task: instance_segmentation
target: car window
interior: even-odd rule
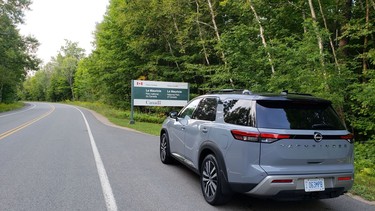
[[[216,117],[217,99],[215,98],[205,98],[200,101],[200,102],[195,113],[192,115],[194,115],[193,118],[201,120],[214,121],[215,121]]]
[[[202,98],[197,98],[199,99],[196,99],[192,101],[182,109],[178,115],[179,119],[180,118],[190,117],[191,118],[194,112]]]
[[[228,99],[223,102],[224,110],[224,121],[227,123],[238,125],[249,126],[254,127],[255,125],[255,110],[253,107],[254,102],[251,100]]]
[[[305,129],[309,130],[313,129],[332,130],[344,130],[345,127],[332,107],[329,103],[302,102],[274,101],[258,101],[257,106],[257,121],[258,127],[263,128],[288,129]]]

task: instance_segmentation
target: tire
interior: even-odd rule
[[[171,156],[169,144],[169,139],[167,133],[163,133],[160,137],[160,148],[159,146],[160,152],[160,156],[161,162],[165,164],[169,164],[173,162],[173,158]]]
[[[225,181],[221,173],[221,167],[217,161],[214,155],[208,154],[204,159],[201,165],[200,174],[201,187],[203,195],[205,199],[209,204],[214,205],[219,205],[227,203],[231,199],[231,195],[223,194],[222,188]]]

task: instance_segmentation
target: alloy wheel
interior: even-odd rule
[[[167,152],[167,142],[166,137],[167,136],[163,135],[160,143],[160,156],[162,161],[165,161],[166,160]]]
[[[215,196],[217,190],[218,180],[217,170],[216,166],[212,160],[208,160],[204,163],[202,175],[203,189],[206,196],[210,198]]]

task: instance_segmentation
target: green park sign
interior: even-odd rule
[[[186,105],[189,99],[189,83],[173,82],[150,81],[140,80],[132,80],[131,83],[132,83],[131,87],[132,91],[131,96],[131,119],[130,123],[134,124],[133,114],[134,112],[134,106],[165,106],[182,107]]]
[[[169,82],[152,81],[136,80],[132,80],[132,95],[134,106],[168,106],[181,107],[185,106],[189,99],[189,83]]]

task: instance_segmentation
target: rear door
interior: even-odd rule
[[[309,174],[349,173],[353,171],[353,150],[352,137],[346,129],[329,103],[325,102],[301,101],[257,101],[256,116],[257,114],[257,126],[260,132],[261,149],[260,160],[261,167],[270,175]]]

